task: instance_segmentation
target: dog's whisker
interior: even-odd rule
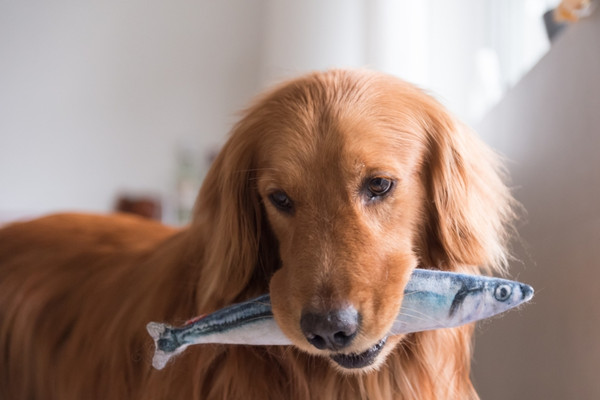
[[[405,291],[404,293],[404,297],[406,297],[412,295],[424,293],[427,293],[427,291],[423,290],[416,290],[412,291]]]
[[[445,322],[442,319],[436,318],[426,313],[418,311],[419,310],[414,309],[410,309],[403,307],[400,312],[399,316],[404,317],[409,317],[417,320],[424,321],[432,321],[437,323],[441,323]],[[410,313],[408,313],[404,312],[406,311]],[[411,313],[416,313],[414,314],[409,314]]]

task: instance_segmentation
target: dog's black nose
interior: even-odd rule
[[[344,308],[323,313],[313,312],[303,312],[300,323],[301,329],[310,344],[319,349],[340,350],[347,346],[351,343],[359,329],[359,315],[356,309],[352,305]]]

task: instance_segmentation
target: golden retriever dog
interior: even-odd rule
[[[281,85],[259,98],[245,113],[215,161],[201,189],[190,226],[178,230],[132,216],[55,215],[4,227],[0,235],[0,399],[457,399],[478,398],[469,379],[473,325],[397,336],[386,335],[402,303],[404,286],[415,267],[476,273],[501,271],[506,262],[506,242],[513,217],[513,199],[504,183],[499,159],[476,136],[458,122],[435,100],[404,81],[377,72],[334,70],[304,76]],[[159,372],[151,367],[153,344],[144,326],[151,320],[173,323],[269,292],[275,319],[294,346],[199,345],[190,348]]]

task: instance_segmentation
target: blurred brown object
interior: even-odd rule
[[[581,17],[590,16],[592,9],[592,5],[591,0],[562,0],[560,4],[557,7],[554,12],[554,18],[556,22],[574,22],[578,21]]]
[[[160,200],[157,198],[149,196],[138,196],[120,195],[117,200],[115,209],[117,212],[121,212],[134,214],[151,219],[157,220],[161,220],[162,216],[162,209]]]

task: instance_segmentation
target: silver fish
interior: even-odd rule
[[[391,335],[454,327],[493,316],[524,303],[532,298],[534,292],[531,286],[518,282],[497,278],[440,271],[417,269],[413,273],[405,288],[401,309],[389,333]],[[283,333],[273,318],[269,294],[251,300],[226,307],[208,315],[196,318],[180,327],[173,327],[166,324],[151,322],[147,325],[147,330],[154,340],[156,348],[153,360],[153,367],[161,370],[172,357],[182,352],[189,346],[195,344],[212,343],[254,345],[291,345],[292,343]]]

